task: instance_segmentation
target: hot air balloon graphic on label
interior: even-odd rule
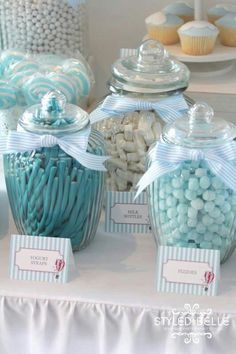
[[[55,262],[55,268],[57,272],[61,272],[64,268],[65,267],[65,263],[64,259],[57,259]]]
[[[215,277],[215,276],[214,272],[210,271],[206,271],[204,275],[204,286],[205,286],[204,290],[207,291],[209,287],[209,286],[213,281]]]

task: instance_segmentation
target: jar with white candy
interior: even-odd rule
[[[88,25],[86,0],[0,0],[0,14],[2,43],[2,49],[20,48],[29,52],[36,53],[49,52],[59,54],[61,53],[70,55],[78,50],[85,56],[87,56],[87,45]]]
[[[164,48],[159,42],[152,40],[148,40],[143,42],[135,55],[127,56],[116,61],[112,67],[112,78],[109,83],[111,93],[97,109],[91,113],[90,118],[91,122],[96,124],[98,130],[102,131],[106,140],[108,153],[111,157],[108,162],[108,178],[107,189],[113,191],[131,191],[135,190],[136,185],[145,170],[145,156],[149,148],[153,142],[159,139],[161,133],[163,122],[177,118],[182,110],[186,110],[188,107],[182,93],[188,87],[189,72],[186,66],[170,57]]]
[[[171,124],[165,126],[160,142],[151,147],[147,158],[149,168],[139,183],[139,192],[148,186],[148,193],[149,215],[152,228],[157,244],[161,245],[220,250],[222,263],[231,255],[235,247],[236,219],[236,144],[234,140],[236,136],[236,125],[217,118],[213,119],[214,113],[211,107],[204,103],[197,103],[190,109],[188,114]]]

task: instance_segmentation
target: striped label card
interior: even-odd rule
[[[45,237],[21,235],[12,235],[11,238],[10,248],[9,273],[11,279],[20,280],[39,281],[63,283],[67,283],[68,279],[69,271],[72,270],[73,262],[73,257],[70,239],[64,238]]]
[[[148,216],[148,211],[147,198],[146,193],[141,193],[135,201],[134,199],[136,192],[114,192],[108,191],[106,198],[106,206],[105,229],[106,232],[139,233],[150,233],[151,231],[150,224]]]
[[[167,292],[184,294],[213,296],[217,295],[218,284],[220,268],[220,251],[216,250],[201,249],[165,246],[159,246],[157,257],[157,291],[162,292]]]

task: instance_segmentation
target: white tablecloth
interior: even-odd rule
[[[75,261],[79,271],[78,275],[68,283],[64,285],[10,280],[8,276],[8,254],[10,235],[15,229],[11,219],[8,215],[7,197],[5,191],[1,190],[0,195],[0,354],[189,354],[236,354],[236,286],[235,273],[236,255],[232,256],[230,260],[222,267],[220,294],[215,298],[207,297],[183,296],[174,294],[156,293],[155,288],[155,245],[151,235],[104,234],[101,227],[95,239],[87,249],[75,254]],[[170,316],[169,310],[176,309],[182,310],[187,303],[193,305],[197,303],[201,309],[211,308],[215,322],[223,313],[229,316],[229,322],[227,326],[215,326],[205,327],[203,331],[212,333],[213,338],[209,339],[202,335],[198,344],[184,344],[184,336],[178,336],[174,339],[170,336],[179,329],[170,325],[166,327],[155,324],[157,317],[166,317]]]

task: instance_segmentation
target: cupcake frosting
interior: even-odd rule
[[[194,9],[192,5],[186,2],[178,1],[180,2],[176,1],[178,2],[172,3],[166,6],[163,10],[163,12],[175,15],[194,15]]]
[[[188,22],[179,28],[178,32],[180,33],[178,34],[184,34],[194,36],[207,36],[216,35],[220,32],[219,31],[216,26],[206,21],[190,21],[192,22]]]
[[[145,20],[146,24],[156,25],[171,26],[175,26],[183,24],[183,20],[178,17],[174,15],[169,14],[165,14],[162,12],[158,12],[148,16]]]
[[[234,14],[228,14],[222,17],[214,23],[218,24],[216,25],[221,25],[225,27],[236,28],[236,13]]]
[[[208,15],[219,16],[223,16],[227,14],[229,14],[229,12],[236,12],[236,5],[234,4],[229,4],[225,3],[227,4],[218,4],[215,6],[211,8],[207,11]]]

